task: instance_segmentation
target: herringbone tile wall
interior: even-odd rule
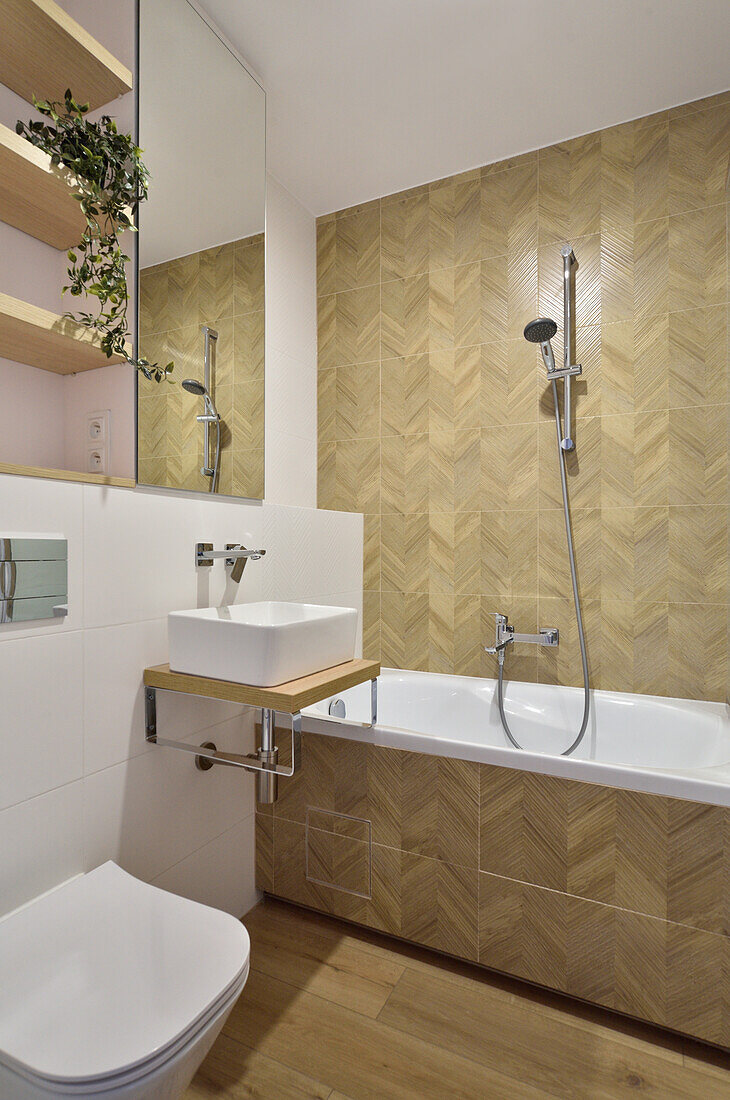
[[[319,218],[318,225],[319,363],[319,506],[365,513],[365,652],[391,666],[492,676],[496,667],[480,647],[494,636],[491,610],[507,611],[520,631],[555,625],[562,631],[559,651],[515,647],[508,657],[508,676],[518,679],[577,684],[580,670],[564,540],[552,404],[538,351],[521,337],[524,324],[540,313],[562,320],[561,244],[571,242],[580,265],[577,274],[577,355],[585,370],[577,388],[576,454],[569,456],[569,482],[592,679],[594,687],[709,699],[725,699],[728,613],[727,494],[728,426],[728,159],[730,147],[730,92]]]
[[[199,473],[203,462],[203,432],[195,417],[202,411],[202,400],[185,392],[179,383],[187,377],[203,379],[203,338],[199,325],[210,324],[219,330],[212,390],[222,421],[222,445],[219,493],[261,499],[264,494],[264,234],[257,235],[151,267],[140,272],[140,351],[149,361],[174,362],[173,385],[148,382],[140,376],[138,421],[139,479],[140,483],[207,492],[210,480]]]
[[[727,808],[320,735],[304,733],[300,772],[281,784],[278,802],[257,807],[257,887],[266,892],[716,1043],[730,1048],[730,911],[727,886],[730,869],[730,812]]]

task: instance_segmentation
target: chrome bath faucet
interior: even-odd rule
[[[504,659],[504,652],[508,645],[516,642],[554,647],[559,645],[559,630],[555,628],[549,628],[541,629],[538,634],[524,634],[515,632],[514,627],[509,624],[507,615],[494,611],[496,630],[495,646],[484,646],[486,653],[499,656],[500,664]]]

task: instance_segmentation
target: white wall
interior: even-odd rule
[[[317,466],[317,330],[316,307],[316,229],[314,217],[270,174],[267,180],[266,230],[266,263],[265,486],[266,498],[280,503],[316,506]]]
[[[112,489],[0,475],[1,533],[40,532],[65,535],[69,548],[69,616],[60,621],[0,626],[0,752],[0,914],[72,875],[112,858],[133,874],[240,915],[254,903],[254,776],[232,769],[195,770],[192,756],[145,744],[141,674],[144,667],[168,660],[166,618],[169,610],[267,597],[360,605],[362,519],[357,515],[183,496],[149,490]],[[219,747],[245,753],[252,749],[251,712],[211,701],[160,695],[158,715],[161,734],[198,743],[212,738]],[[238,593],[218,561],[211,570],[196,570],[193,545],[200,538],[220,546],[235,539],[267,548],[266,558],[248,564]]]
[[[168,659],[166,617],[170,610],[263,598],[310,600],[362,607],[362,516],[316,510],[316,299],[314,218],[274,180],[269,180],[267,222],[266,502],[262,504],[147,489],[128,490],[0,475],[0,537],[15,533],[57,533],[69,543],[69,614],[66,619],[0,628],[0,915],[74,874],[113,858],[134,875],[240,915],[254,903],[254,777],[227,767],[197,772],[191,756],[145,744],[141,670]],[[196,743],[213,738],[220,747],[246,752],[252,747],[252,716],[226,704],[159,694],[160,732]],[[23,258],[20,296],[52,291],[57,273],[48,271],[48,249],[0,225],[0,289],[8,289],[15,257],[3,255],[3,239]],[[266,557],[247,566],[239,591],[228,581],[221,561],[208,571],[194,568],[194,543],[202,539],[219,547],[236,540],[265,547]],[[110,407],[95,392],[90,408]],[[89,0],[66,1],[69,10],[89,4]],[[101,39],[101,27],[88,26]]]

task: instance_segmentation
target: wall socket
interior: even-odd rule
[[[86,471],[90,473],[105,474],[109,472],[111,414],[109,409],[88,413],[85,420]]]

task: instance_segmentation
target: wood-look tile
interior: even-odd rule
[[[523,339],[511,339],[481,346],[480,390],[475,404],[481,426],[506,425],[535,422],[538,417],[538,383],[540,379],[536,349]]]
[[[282,906],[257,906],[244,920],[255,947],[252,963],[253,969],[372,1018],[376,1018],[405,969],[404,965],[360,948],[355,937],[346,936],[332,926],[305,920],[298,910]]]
[[[293,998],[288,987],[273,982],[267,989],[252,976],[253,984],[245,1006],[241,1000],[227,1026],[228,1033],[241,1040],[254,1035],[257,1048],[292,1065],[306,1066],[310,1072],[356,1100],[385,1095],[396,1100],[409,1100],[414,1096],[437,1100],[455,1091],[466,1100],[497,1094],[508,1100],[521,1100],[538,1094],[495,1068],[491,1069],[379,1021],[370,1020],[305,993]],[[310,1042],[312,1034],[317,1035],[317,1043]]]
[[[478,887],[478,872],[474,869],[460,867],[409,853],[401,853],[401,933],[404,937],[441,951],[445,951],[470,960],[476,960],[478,955],[477,927]]]
[[[214,324],[223,318],[232,316],[234,312],[234,270],[236,245],[231,243],[213,247],[200,252],[198,259],[198,319],[201,324]]]
[[[586,1096],[617,1097],[631,1094],[637,1087],[679,1100],[693,1094],[702,1096],[702,1085],[710,1080],[703,1063],[686,1071],[670,1050],[647,1044],[633,1045],[627,1034],[597,1028],[595,1021],[590,1022],[590,1040],[576,1014],[558,1013],[541,1003],[540,1025],[536,1026],[529,1010],[529,1002],[516,998],[506,1004],[475,984],[465,990],[448,988],[446,980],[434,974],[417,974],[407,971],[380,1017],[383,1022],[426,1040],[433,1040],[521,1081],[525,1090],[536,1089],[543,1095],[578,1098]],[[591,1043],[591,1058],[586,1058],[586,1041]],[[539,1052],[538,1057],[526,1056],[524,1051]],[[550,1042],[545,1042],[545,1028],[550,1032]],[[719,1080],[719,1087],[726,1093],[726,1083]],[[485,1033],[491,1041],[484,1043]]]
[[[730,106],[727,101],[707,110],[669,119],[669,180],[668,213],[674,214],[727,201],[726,175],[723,171],[723,158],[719,151],[727,148],[730,141]]]
[[[560,243],[573,237],[580,237],[597,232],[600,226],[601,175],[601,143],[599,134],[593,134],[539,150],[539,243]]]
[[[256,865],[255,872],[257,889],[268,892],[274,892],[274,860],[273,837],[273,814],[257,813],[255,822],[256,834],[255,842],[256,848]],[[264,808],[270,810],[271,806]]]
[[[373,285],[318,298],[318,329],[319,367],[324,368],[376,361],[379,357],[380,339],[380,286]]]
[[[384,590],[381,594],[381,661],[388,667],[404,668],[428,672],[429,660],[429,598],[427,593],[390,592]]]
[[[376,363],[336,368],[335,412],[334,439],[345,440],[359,438],[377,438],[380,433],[380,365]]]
[[[381,435],[409,435],[427,433],[429,426],[429,390],[430,368],[428,355],[422,355],[385,359],[381,362]]]
[[[425,513],[403,514],[391,513],[381,515],[381,582],[383,590],[427,593],[429,584],[429,514]]]
[[[565,990],[567,983],[566,963],[567,911],[568,898],[566,894],[503,878],[481,871],[479,875],[479,963],[558,990]]]
[[[381,467],[380,482],[380,510],[384,513],[426,513],[429,508],[429,438],[427,434],[389,436],[383,437],[380,442]]]
[[[367,205],[356,212],[329,222],[319,222],[317,228],[317,262],[318,294],[322,295],[352,290],[379,282],[380,246],[380,211],[378,202]]]
[[[538,513],[534,511],[486,511],[481,513],[481,548],[480,552],[481,574],[479,591],[486,594],[520,597],[536,597],[538,592]],[[542,541],[539,549],[542,556]]]
[[[514,425],[507,436],[502,429],[495,427],[483,428],[481,434],[481,509],[485,511],[518,509],[532,511],[538,506],[538,425]]]
[[[728,300],[727,240],[727,208],[724,204],[676,215],[668,219],[668,311],[705,307]]]
[[[384,516],[418,516],[422,528],[430,512],[428,561],[400,519],[381,532],[382,574],[392,595],[371,619],[372,633],[393,661],[448,672],[490,673],[491,661],[478,653],[471,608],[473,594],[562,601],[569,632],[570,594],[559,519],[561,504],[551,391],[536,351],[522,339],[523,325],[539,312],[562,320],[560,245],[569,239],[578,255],[576,355],[585,372],[574,384],[577,451],[566,456],[583,597],[604,603],[590,608],[596,622],[591,661],[595,682],[613,690],[685,691],[693,697],[718,698],[725,650],[715,609],[727,603],[721,516],[727,493],[727,158],[724,152],[730,119],[728,98],[712,97],[696,106],[677,108],[385,198],[320,220],[320,367],[337,367],[366,361],[351,352],[360,332],[380,330],[381,455],[380,507]],[[328,446],[340,434],[355,439],[373,430],[375,372],[351,370],[339,395],[335,377],[322,379],[320,393],[320,503],[356,509],[360,487],[350,475],[356,464]],[[351,229],[343,254],[354,271],[366,250],[354,229],[369,223],[375,240],[375,211],[380,217],[379,272],[382,296],[377,327],[369,323],[371,304],[358,303],[336,278],[336,242]],[[514,652],[510,672],[524,678],[575,679],[572,659]],[[681,608],[690,603],[702,609],[712,627],[691,660],[681,666]],[[520,554],[517,516],[556,511],[541,518],[538,586],[533,553]],[[495,512],[493,528],[482,547],[481,578],[478,583],[468,513]],[[691,518],[703,525],[698,554],[691,555],[685,544]],[[408,641],[398,631],[409,596]],[[343,338],[337,351],[337,308],[341,298]],[[470,628],[465,639],[455,637],[457,619]],[[364,505],[370,509],[379,487],[374,483]]]
[[[260,240],[253,238],[250,243],[245,241],[236,243],[234,259],[234,314],[264,310],[265,300],[264,240],[262,234]]]
[[[285,1065],[275,1057],[267,1056],[223,1032],[219,1037],[185,1094],[185,1100],[267,1100],[274,1096],[279,1100],[329,1100],[332,1094],[328,1085],[319,1083],[306,1074]]]

